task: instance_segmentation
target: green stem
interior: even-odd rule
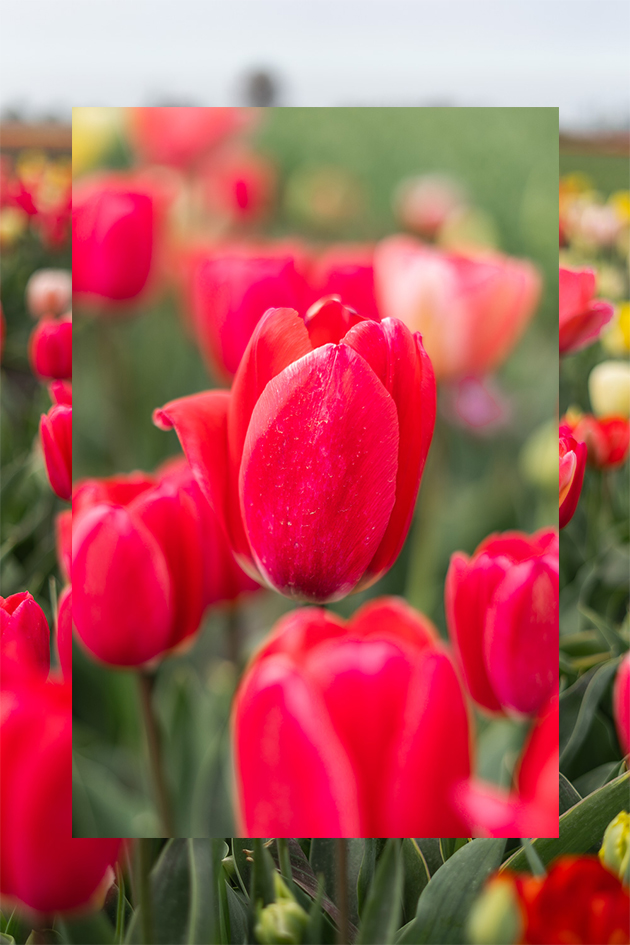
[[[164,774],[159,727],[153,710],[152,695],[155,677],[151,674],[140,671],[137,675],[139,686],[139,691],[147,743],[151,775],[158,811],[162,826],[164,837],[175,837],[174,823],[168,789]]]
[[[138,906],[141,912],[142,945],[153,945],[154,940],[153,931],[153,924],[152,905],[149,874],[151,865],[151,851],[150,840],[140,837],[137,841],[136,860],[136,880],[135,885],[138,892]]]
[[[537,852],[532,843],[530,838],[521,838],[520,841],[525,853],[528,863],[533,875],[539,877],[546,876],[546,870]]]
[[[337,935],[337,945],[349,945],[349,917],[348,882],[347,844],[345,838],[337,838],[335,843],[336,859],[337,906],[339,910],[339,923]]]
[[[125,884],[123,872],[119,864],[117,864],[116,869],[118,892],[116,918],[115,939],[116,945],[121,945],[124,939],[125,923]]]
[[[238,601],[233,601],[228,606],[226,618],[226,645],[228,658],[234,665],[237,669],[241,669],[241,645],[242,627],[240,607]]]

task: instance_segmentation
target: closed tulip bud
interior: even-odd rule
[[[594,299],[596,285],[595,273],[589,269],[575,271],[560,267],[559,274],[559,345],[560,354],[570,354],[582,349],[595,342],[603,329],[613,317],[614,307],[608,302]]]
[[[72,491],[72,405],[56,403],[52,406],[46,415],[41,415],[39,429],[40,439],[48,478],[52,489],[61,499],[70,500]]]
[[[333,601],[376,582],[395,562],[408,531],[435,419],[435,385],[431,365],[418,335],[414,336],[398,321],[390,318],[381,323],[364,318],[331,299],[312,307],[303,319],[290,309],[269,310],[255,329],[230,392],[210,392],[176,400],[155,413],[155,422],[163,428],[176,428],[195,476],[221,520],[238,562],[248,573],[287,596],[316,602]]]
[[[630,654],[626,653],[620,663],[616,676],[613,692],[613,712],[620,746],[625,756],[630,752]]]
[[[302,938],[308,922],[308,915],[305,911],[295,900],[281,899],[262,908],[259,912],[256,925],[254,930],[257,941],[263,945],[298,945],[302,942]]]
[[[72,839],[72,707],[71,687],[67,684],[31,678],[1,689],[0,744],[3,763],[0,772],[2,843],[0,847],[0,893],[4,901],[17,905],[18,909],[47,915],[100,908],[114,877],[113,869],[121,847],[121,839]]]
[[[47,315],[52,316],[61,315],[70,308],[72,296],[72,272],[58,269],[40,269],[33,273],[29,279],[26,288],[26,301],[27,309],[33,317],[40,318]]]
[[[126,109],[131,143],[142,159],[148,163],[162,164],[184,169],[192,165],[226,138],[231,136],[252,122],[254,115],[249,109],[218,107],[154,107]]]
[[[607,826],[599,853],[599,858],[603,865],[618,877],[626,885],[630,885],[630,817],[626,811],[621,811]]]
[[[233,707],[232,725],[240,823],[244,836],[465,836],[464,823],[451,801],[456,787],[470,772],[468,715],[460,684],[448,653],[430,622],[398,599],[383,598],[363,606],[346,625],[338,616],[316,608],[300,608],[282,619],[253,658],[241,682]]]
[[[74,297],[79,303],[114,315],[121,307],[144,300],[158,284],[163,268],[164,216],[174,193],[171,183],[153,175],[111,174],[85,179],[74,187],[72,212],[73,282]]]
[[[474,903],[468,918],[467,925],[468,941],[473,945],[515,945],[520,942],[524,925],[522,909],[516,887],[510,874],[491,877]]]
[[[72,586],[66,586],[59,597],[57,617],[57,653],[64,680],[69,683],[72,679]]]
[[[559,454],[560,458],[559,477],[559,527],[562,528],[566,526],[573,516],[578,502],[582,487],[587,455],[586,444],[578,442],[574,439],[568,426],[562,424],[559,431]]]
[[[375,247],[368,245],[356,245],[340,244],[331,246],[320,255],[314,263],[309,274],[313,302],[328,295],[338,296],[344,305],[376,321],[380,320],[375,293],[373,259]]]
[[[3,681],[7,678],[22,673],[35,673],[47,678],[50,667],[49,627],[44,613],[29,592],[21,592],[6,598],[0,597],[0,639],[1,665]]]
[[[507,358],[533,315],[540,295],[540,277],[531,263],[487,251],[467,254],[446,253],[407,236],[391,236],[376,246],[374,262],[377,301],[382,316],[399,318],[413,331],[420,331],[438,380],[450,380],[490,372]]]
[[[602,418],[616,417],[626,420],[630,419],[630,364],[626,361],[606,361],[597,365],[590,373],[588,383],[590,400],[595,416]]]
[[[480,706],[491,712],[505,712],[520,715],[535,714],[556,690],[558,673],[559,596],[558,583],[558,534],[548,528],[530,536],[516,532],[491,535],[479,546],[471,558],[458,551],[452,556],[445,586],[445,603],[449,633],[456,647],[461,668],[471,696]]]
[[[39,378],[62,379],[69,379],[72,375],[72,318],[70,314],[58,319],[43,317],[33,331],[29,341],[29,360],[33,371]]]
[[[575,440],[586,445],[588,463],[600,470],[616,468],[626,461],[630,446],[630,421],[619,417],[600,418],[571,409],[560,422],[568,426]]]
[[[307,304],[308,287],[304,275],[306,259],[300,248],[279,244],[273,246],[227,247],[197,252],[189,266],[187,295],[190,301],[193,329],[202,353],[207,363],[222,376],[230,378],[235,374],[252,335],[261,318],[269,308],[280,305],[304,311]]]

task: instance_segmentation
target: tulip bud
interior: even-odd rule
[[[622,811],[609,823],[604,834],[602,845],[599,852],[599,860],[626,885],[630,885],[630,817],[626,811]]]
[[[630,419],[630,363],[623,361],[607,361],[599,364],[590,372],[588,383],[590,400],[596,417],[618,417],[626,420]]]
[[[578,443],[571,435],[569,426],[563,425],[559,431],[559,451],[560,457],[559,480],[559,528],[565,527],[573,516],[579,499],[583,482],[587,453],[587,449],[585,443]]]
[[[46,414],[41,416],[39,428],[40,439],[49,481],[52,489],[61,499],[70,500],[72,489],[72,407],[64,404],[54,404]]]
[[[258,919],[254,931],[257,941],[263,945],[299,945],[308,922],[308,915],[302,907],[293,899],[284,898],[259,910]]]
[[[472,698],[481,706],[491,712],[536,713],[552,695],[557,687],[559,598],[558,583],[558,537],[554,530],[540,530],[532,536],[515,532],[489,536],[477,549],[471,558],[458,551],[452,556],[445,587],[445,602],[449,634],[455,644],[461,668]]]
[[[0,649],[2,657],[1,666],[3,679],[18,673],[34,672],[44,677],[48,675],[50,663],[49,628],[44,613],[29,592],[22,592],[6,598],[0,597]]]
[[[346,625],[338,616],[316,608],[303,608],[283,617],[251,662],[242,679],[233,706],[232,725],[241,829],[245,836],[465,836],[464,821],[452,804],[455,788],[470,772],[468,715],[460,684],[448,653],[430,622],[398,599],[383,598],[363,606]]]
[[[491,877],[474,903],[468,918],[467,925],[468,940],[473,945],[514,945],[521,940],[524,923],[520,901],[512,876],[505,874]]]
[[[72,297],[72,275],[70,271],[53,269],[40,269],[33,273],[29,279],[26,288],[26,305],[31,315],[37,319],[47,315],[52,316],[61,315],[69,309]]]
[[[630,654],[626,653],[619,665],[613,690],[613,710],[619,742],[624,755],[630,754]]]
[[[418,335],[414,336],[398,320],[388,319],[381,323],[367,319],[330,298],[312,307],[303,319],[290,309],[271,309],[258,324],[238,370],[231,392],[208,392],[172,402],[154,414],[155,422],[163,428],[175,427],[197,480],[221,520],[238,563],[251,575],[289,597],[317,602],[333,601],[373,583],[391,567],[406,538],[434,425],[435,389],[432,368]]]
[[[59,319],[43,317],[32,332],[29,342],[29,360],[33,371],[39,378],[65,379],[72,378],[72,318],[69,314]]]
[[[561,267],[559,271],[559,346],[560,354],[571,354],[595,342],[602,330],[613,317],[614,309],[610,303],[593,299],[595,292],[595,273],[589,269],[575,271]]]

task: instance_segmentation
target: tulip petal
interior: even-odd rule
[[[148,529],[138,520],[134,520],[126,508],[104,505],[95,507],[82,515],[73,535],[73,620],[79,637],[92,654],[107,663],[134,666],[147,662],[168,647],[173,616],[172,589],[167,565],[159,545]]]
[[[342,598],[357,585],[383,537],[394,504],[399,434],[394,402],[366,362],[349,347],[323,346],[296,362],[267,385],[254,410],[245,442],[239,487],[243,517],[257,564],[270,583],[288,596],[319,602]]]
[[[363,322],[348,332],[343,341],[365,358],[393,398],[397,410],[400,432],[396,500],[385,534],[360,587],[367,587],[388,570],[399,554],[410,526],[422,473],[433,434],[436,406],[436,389],[432,365],[424,349],[419,334],[413,335],[398,319],[386,318],[381,323]]]
[[[369,640],[372,635],[410,644],[419,651],[438,642],[440,638],[437,630],[427,617],[410,606],[404,599],[396,597],[381,597],[376,600],[369,601],[357,610],[348,623],[349,630],[363,639]]]
[[[70,500],[72,492],[72,407],[61,405],[54,405],[47,414],[41,416],[39,428],[40,436],[49,482],[56,495],[65,500]]]
[[[473,566],[464,554],[456,552],[451,558],[445,585],[445,603],[449,635],[457,650],[459,666],[469,691],[475,702],[492,712],[501,712],[501,705],[494,692],[487,673],[484,657],[484,624],[486,611],[495,588],[505,574],[505,566],[488,555],[482,555]]]
[[[318,692],[292,664],[286,656],[274,655],[257,664],[246,677],[236,698],[233,719],[236,742],[237,785],[243,831],[245,836],[303,836],[328,837],[361,835],[354,773]]]
[[[534,559],[512,567],[495,590],[486,620],[484,646],[487,671],[493,689],[502,705],[524,714],[533,714],[549,699],[557,685],[558,673],[558,612],[558,576],[545,560]]]

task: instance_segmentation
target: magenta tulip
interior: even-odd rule
[[[570,427],[562,424],[559,431],[559,456],[560,460],[559,473],[559,527],[564,528],[574,515],[582,488],[587,456],[587,444],[575,440],[571,433]]]
[[[25,673],[35,673],[46,678],[50,668],[49,627],[43,611],[29,592],[21,592],[6,598],[0,597],[0,646],[2,679]]]
[[[560,354],[571,354],[595,342],[603,329],[613,317],[614,311],[612,304],[602,300],[594,300],[596,279],[594,271],[589,269],[575,270],[560,268],[559,273],[559,346]]]
[[[558,534],[549,528],[529,536],[515,531],[489,536],[477,549],[471,558],[458,551],[452,556],[445,587],[445,603],[449,633],[455,645],[463,675],[472,698],[487,711],[528,715],[537,713],[556,691],[558,682],[559,612],[558,570]]]
[[[72,377],[72,314],[68,314],[58,319],[46,317],[42,318],[34,329],[29,340],[29,360],[34,374],[43,379],[68,379]]]
[[[336,615],[314,607],[294,611],[282,619],[249,664],[235,698],[232,721],[240,826],[244,836],[386,837],[391,836],[465,836],[464,823],[452,804],[456,786],[470,775],[469,724],[464,697],[451,659],[430,621],[397,598],[381,598],[362,607],[347,624]]]
[[[433,429],[435,414],[435,385],[431,365],[420,340],[393,318],[379,323],[352,312],[333,300],[323,300],[302,318],[291,309],[272,309],[258,324],[237,373],[231,393],[215,391],[182,398],[155,412],[155,421],[163,428],[175,427],[196,478],[222,522],[237,560],[248,573],[289,597],[316,602],[333,601],[373,583],[392,566],[406,537]]]
[[[627,755],[630,751],[630,653],[626,653],[620,663],[616,676],[613,691],[613,712],[619,741],[623,754]]]
[[[59,381],[60,386],[51,385],[51,393],[53,397],[59,397],[61,402],[57,401],[46,414],[41,416],[39,428],[40,439],[48,478],[52,489],[61,499],[70,500],[72,491],[72,410],[71,391]]]
[[[340,244],[330,246],[313,264],[309,277],[313,302],[327,295],[337,295],[344,305],[374,320],[380,320],[375,294],[373,261],[374,247],[369,245],[353,245]]]

